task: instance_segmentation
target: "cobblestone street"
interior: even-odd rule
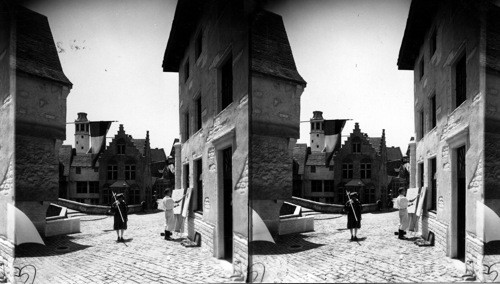
[[[163,212],[147,214],[134,214],[129,216],[129,228],[125,234],[126,243],[116,243],[116,233],[112,230],[112,216],[81,215],[81,233],[65,236],[46,238],[46,246],[31,244],[23,244],[16,249],[16,267],[23,268],[22,273],[28,273],[20,279],[26,280],[27,275],[33,276],[33,269],[30,265],[36,267],[35,283],[211,283],[230,282],[232,270],[230,263],[215,258],[204,248],[186,248],[178,241],[166,242],[159,234],[163,228]],[[255,273],[252,278],[257,281],[270,282],[450,282],[461,281],[463,272],[458,270],[454,261],[446,258],[442,252],[435,251],[433,247],[417,247],[412,241],[398,240],[393,233],[397,225],[397,212],[375,214],[368,213],[363,215],[362,228],[358,234],[360,242],[350,242],[349,231],[345,230],[346,216],[334,214],[323,214],[315,215],[315,232],[283,236],[276,244],[259,242],[255,243],[253,260]]]
[[[15,267],[22,267],[26,265],[32,265],[36,267],[36,274],[35,283],[217,283],[229,281],[232,267],[228,262],[216,259],[206,250],[202,247],[186,248],[180,244],[181,236],[173,236],[177,241],[166,242],[160,235],[163,229],[165,215],[161,212],[147,214],[135,214],[129,215],[128,229],[124,235],[125,243],[116,243],[116,233],[112,229],[113,217],[89,215],[81,217],[81,233],[71,235],[63,237],[51,237],[46,239],[46,247],[35,244],[22,244],[16,251]],[[22,270],[32,275],[32,267],[27,266]]]
[[[412,240],[417,238],[418,233],[409,232],[408,236],[409,240],[399,240],[394,234],[398,225],[398,212],[371,213],[363,214],[362,226],[358,233],[358,242],[350,242],[350,232],[346,228],[346,215],[326,214],[315,215],[315,231],[301,234],[282,236],[276,246],[271,243],[259,242],[254,248],[253,262],[256,271],[253,276],[256,280],[266,282],[325,282],[329,283],[342,282],[358,283],[373,282],[380,283],[393,282],[438,282],[445,283],[461,281],[465,271],[461,269],[459,262],[445,257],[444,253],[438,251],[432,247],[420,247],[414,244]]]

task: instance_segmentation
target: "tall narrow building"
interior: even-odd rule
[[[498,165],[500,134],[500,113],[498,109],[500,85],[500,5],[496,1],[450,0],[442,1],[412,0],[405,30],[399,53],[398,64],[399,70],[412,70],[414,77],[414,107],[416,140],[410,144],[410,187],[418,187],[424,196],[419,226],[425,238],[434,234],[436,248],[441,250],[449,257],[460,260],[469,273],[474,273],[481,282],[499,281],[490,271],[499,271],[500,254],[498,248],[500,241],[500,183]]]
[[[258,7],[258,1],[191,1],[179,0],[163,61],[164,72],[179,72],[179,99],[180,143],[176,145],[175,161],[176,177],[176,189],[193,189],[190,212],[187,216],[186,225],[189,237],[193,238],[197,231],[201,235],[202,245],[208,247],[214,256],[234,263],[238,260],[246,268],[249,263],[249,245],[259,233],[252,222],[257,215],[265,224],[263,228],[276,237],[279,232],[279,213],[284,200],[292,196],[292,153],[295,142],[299,137],[300,99],[306,83],[297,71],[282,17]]]

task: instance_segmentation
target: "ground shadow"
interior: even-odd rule
[[[318,244],[307,241],[309,237],[305,235],[301,234],[292,234],[288,235],[278,236],[275,243],[264,241],[253,241],[249,244],[249,248],[250,254],[255,255],[269,255],[288,254],[292,254],[300,252],[306,251],[317,248],[323,246],[323,244]]]
[[[147,210],[144,212],[140,211],[140,212],[131,213],[130,215],[146,215],[155,214],[164,210],[156,209],[154,210]]]
[[[379,214],[385,214],[394,212],[396,210],[384,210],[380,211],[366,212],[365,214],[371,213],[372,214],[378,215]]]
[[[82,250],[92,246],[78,244],[73,241],[75,238],[71,236],[63,235],[61,236],[45,237],[44,239],[45,245],[30,243],[20,244],[15,247],[15,251],[16,257],[35,257],[46,256],[59,255]]]

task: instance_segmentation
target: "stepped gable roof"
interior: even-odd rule
[[[165,152],[163,148],[157,149],[159,148],[154,148],[156,149],[151,149],[151,160],[153,163],[156,162],[165,162],[167,158]]]
[[[402,153],[400,147],[387,147],[387,160],[390,161],[401,160],[403,156],[402,157]]]
[[[59,157],[59,162],[63,165],[64,169],[63,172],[63,176],[69,176],[69,172],[72,158],[72,146],[70,145],[63,145],[59,148],[58,159]]]
[[[380,153],[380,151],[381,137],[367,137],[367,138],[372,146],[376,151],[379,155]]]
[[[277,77],[288,80],[291,80],[299,84],[306,85],[306,81],[301,77],[297,70],[291,48],[282,18],[280,15],[264,10],[260,10],[255,13],[251,28],[251,70],[260,73]]]
[[[135,145],[137,149],[138,149],[142,156],[143,155],[145,154],[144,151],[145,150],[144,148],[146,143],[146,139],[134,139],[132,138],[131,140]]]
[[[293,150],[293,159],[297,162],[299,167],[298,170],[298,174],[304,174],[305,165],[307,154],[307,144],[299,143],[301,144],[296,144]]]
[[[92,167],[92,154],[78,154],[74,156],[73,157],[71,165],[73,167]]]
[[[71,87],[72,84],[63,72],[62,68],[47,17],[21,6],[17,6],[16,11],[16,22],[17,26],[16,39],[16,70],[32,75],[46,79],[50,79]]]

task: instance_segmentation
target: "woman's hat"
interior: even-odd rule
[[[121,197],[122,199],[124,197],[123,193],[120,193],[116,194],[116,197],[119,198]]]
[[[353,192],[349,194],[352,196],[356,196],[357,198],[358,194],[357,192]]]

